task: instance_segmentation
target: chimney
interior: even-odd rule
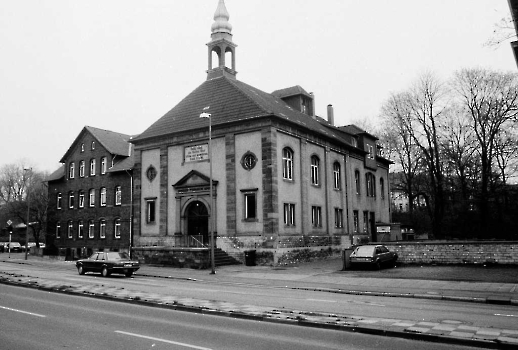
[[[311,112],[310,114],[314,119],[315,115],[315,97],[313,92],[309,92],[309,94],[310,94],[312,98],[311,103]]]
[[[328,121],[333,127],[334,125],[334,112],[333,107],[330,103],[327,107],[327,113]]]

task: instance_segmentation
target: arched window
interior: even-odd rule
[[[71,191],[69,193],[69,197],[68,204],[70,205],[68,205],[70,209],[73,209],[74,207],[74,197],[75,199],[74,193],[75,192]]]
[[[73,179],[75,176],[75,163],[73,162],[72,161],[69,165],[69,179]]]
[[[73,236],[73,223],[70,219],[68,222],[67,229],[68,238],[70,238],[70,240]]]
[[[121,236],[121,220],[120,218],[116,218],[114,222],[114,237],[116,238],[120,238]]]
[[[90,207],[94,207],[95,205],[95,189],[90,189],[89,192],[89,205]]]
[[[93,220],[89,220],[88,225],[88,237],[90,238],[94,238],[94,222]]]
[[[355,184],[356,194],[359,195],[361,194],[360,174],[361,173],[357,170],[356,170],[354,176],[355,174]]]
[[[91,159],[90,162],[90,176],[94,176],[96,172],[96,161],[95,159]]]
[[[84,208],[85,200],[85,195],[84,191],[80,190],[79,193],[79,208]]]
[[[58,209],[62,209],[62,194],[60,191],[58,194],[57,192],[56,199],[56,208]]]
[[[99,223],[99,226],[100,238],[105,238],[106,236],[106,221],[107,220],[101,219]]]
[[[107,159],[106,157],[102,157],[101,160],[101,174],[105,174],[107,170]]]
[[[56,238],[60,238],[61,236],[61,223],[58,221],[56,224],[56,230],[55,235],[56,233]]]
[[[85,175],[85,161],[83,160],[81,160],[79,164],[79,175],[80,177],[84,177]]]
[[[333,175],[334,185],[334,189],[338,190],[341,189],[341,168],[339,163],[337,162],[336,161],[333,165]]]
[[[283,178],[289,180],[293,180],[293,152],[289,147],[288,149],[287,147],[283,149]]]
[[[319,158],[316,156],[312,156],[311,159],[311,170],[310,168],[311,174],[310,173],[311,180],[311,184],[314,185],[319,185]]]
[[[105,187],[102,187],[100,190],[100,206],[106,206],[107,196],[107,192]]]
[[[371,173],[370,172],[365,175],[366,177],[366,195],[370,197],[375,197],[375,176]]]
[[[121,186],[116,186],[115,189],[115,205],[120,206],[122,202],[122,193]]]
[[[79,220],[78,223],[78,238],[83,238],[84,229],[84,225],[83,220]]]

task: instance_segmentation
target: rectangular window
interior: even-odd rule
[[[320,206],[312,206],[312,226],[315,227],[322,227],[322,211]]]
[[[156,200],[152,199],[154,200],[147,200],[146,202],[147,206],[146,207],[146,211],[147,223],[154,223],[155,221],[155,220]]]
[[[311,163],[310,174],[311,184],[314,185],[319,185],[319,160],[316,156],[312,156],[314,157],[311,157]]]
[[[341,172],[340,165],[337,161],[333,166],[333,171],[334,189],[336,190],[340,190],[341,188]]]
[[[374,159],[374,149],[372,145],[368,144],[367,143],[368,158],[373,159]]]
[[[56,225],[56,238],[60,238],[61,230],[61,226],[60,222],[57,222]]]
[[[284,203],[284,224],[288,226],[294,226],[295,224],[295,204],[289,203]]]
[[[368,213],[369,212],[365,211],[363,213],[363,231],[364,233],[368,233]]]
[[[337,208],[335,208],[335,228],[342,228],[343,226],[343,209]]]
[[[354,210],[353,213],[353,223],[354,227],[353,228],[355,233],[359,232],[359,212],[356,210]]]
[[[106,157],[102,157],[101,160],[101,174],[105,174],[107,169],[107,159]]]
[[[245,215],[245,220],[255,220],[256,218],[256,194],[254,193],[245,193],[244,196],[244,208],[245,212],[244,217]]]
[[[74,222],[70,221],[68,223],[67,234],[68,232],[68,237],[70,240],[73,236],[73,223]]]

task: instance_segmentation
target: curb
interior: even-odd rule
[[[73,290],[73,286],[49,287],[40,285],[36,282],[29,282],[17,281],[7,278],[0,278],[0,283],[19,287],[36,289],[45,291],[85,297],[96,298],[112,301],[135,304],[151,307],[156,307],[186,312],[190,312],[209,315],[236,318],[254,321],[277,323],[296,326],[318,328],[332,330],[402,338],[406,339],[469,346],[481,348],[496,349],[517,349],[516,344],[501,342],[484,340],[460,338],[444,335],[437,335],[425,334],[418,332],[406,330],[400,331],[364,326],[341,324],[337,322],[321,322],[309,320],[302,316],[295,316],[283,318],[277,310],[272,310],[272,312],[265,315],[240,311],[227,311],[201,306],[184,305],[175,301],[171,303],[167,303],[144,299],[137,297],[123,297],[111,295],[107,293],[79,292]],[[308,313],[307,316],[330,316],[328,315],[320,315],[316,313]],[[21,275],[12,275],[13,278],[30,277]],[[319,290],[312,288],[295,288],[293,289],[314,290]],[[390,293],[386,293],[392,296],[398,296],[398,294]],[[322,291],[335,292],[335,291],[322,289]],[[350,294],[354,294],[363,293],[354,291]],[[337,291],[342,293],[345,291]]]

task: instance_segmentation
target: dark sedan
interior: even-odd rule
[[[127,253],[123,252],[96,252],[86,259],[81,259],[76,262],[76,266],[80,275],[82,275],[88,272],[100,272],[105,277],[109,277],[112,273],[117,274],[123,274],[127,277],[129,277],[140,268],[139,261],[131,260]]]
[[[350,263],[354,266],[368,266],[380,269],[382,265],[394,265],[398,257],[397,253],[389,251],[387,247],[382,245],[365,245],[356,247],[350,256]]]

